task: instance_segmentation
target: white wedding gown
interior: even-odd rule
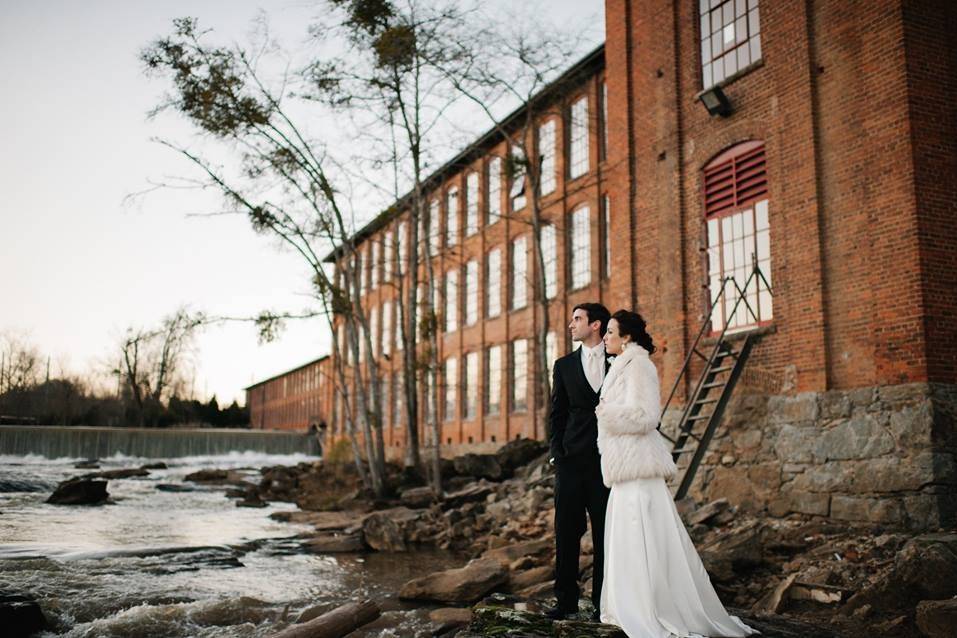
[[[663,478],[641,478],[613,485],[606,510],[605,533],[605,566],[600,613],[602,622],[620,626],[630,638],[714,637],[741,637],[759,633],[727,613],[714,591],[707,573],[679,516],[672,497]]]

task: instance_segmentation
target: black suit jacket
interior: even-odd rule
[[[549,423],[551,456],[557,460],[583,454],[598,454],[597,439],[597,420],[595,409],[599,401],[599,394],[593,390],[585,375],[581,359],[581,347],[571,353],[557,360],[554,365]],[[605,370],[607,375],[609,364],[606,356]]]

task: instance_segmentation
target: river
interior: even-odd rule
[[[427,628],[427,610],[404,605],[393,598],[403,582],[427,572],[459,565],[457,558],[441,551],[388,554],[313,555],[301,553],[294,536],[309,531],[308,527],[270,520],[269,513],[296,508],[290,503],[271,503],[265,508],[239,508],[218,488],[197,486],[193,492],[168,492],[155,489],[159,483],[183,483],[183,476],[202,468],[245,469],[251,481],[258,481],[258,467],[314,460],[303,455],[268,455],[246,452],[218,456],[163,459],[169,469],[150,471],[150,476],[108,481],[112,503],[100,506],[59,506],[43,502],[60,480],[92,471],[74,469],[75,459],[48,460],[38,456],[0,456],[0,591],[24,594],[37,600],[54,628],[41,636],[92,637],[257,637],[272,634],[282,618],[295,619],[302,610],[318,605],[330,607],[366,596],[382,603],[383,618],[354,636],[411,636]],[[101,469],[136,467],[159,460],[116,456],[101,461]]]

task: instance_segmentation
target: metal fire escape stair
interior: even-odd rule
[[[756,324],[759,316],[748,302],[744,293],[756,278],[771,290],[759,268],[755,266],[743,287],[732,277],[726,278],[694,342],[676,379],[662,413],[666,411],[674,398],[678,387],[691,373],[691,364],[695,357],[704,362],[701,372],[680,417],[674,438],[662,433],[673,445],[672,452],[673,458],[679,465],[678,486],[674,498],[680,500],[686,496],[723,416],[726,407],[758,337],[754,333],[736,334],[734,340],[728,337],[729,326],[739,305],[743,303]],[[714,308],[724,296],[724,290],[730,283],[737,289],[735,305],[726,314],[727,319],[709,352],[702,352],[703,338],[712,322]],[[690,459],[687,464],[678,462],[689,455]]]

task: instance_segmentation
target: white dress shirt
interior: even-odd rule
[[[588,347],[583,344],[580,346],[583,369],[586,377],[593,390],[597,393],[600,389],[604,380],[606,363],[605,358],[605,348],[603,342],[593,347]]]

